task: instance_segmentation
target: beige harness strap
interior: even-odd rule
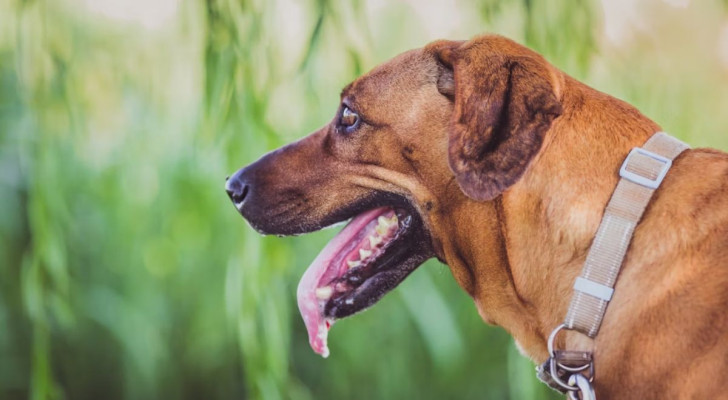
[[[567,393],[570,399],[596,400],[592,384],[594,377],[593,353],[559,350],[554,349],[555,338],[562,329],[576,330],[592,338],[598,334],[607,306],[614,291],[614,286],[635,229],[655,191],[659,187],[676,157],[690,146],[662,132],[658,132],[649,139],[643,147],[633,149],[626,158],[620,170],[620,180],[607,206],[579,277],[575,279],[573,296],[564,323],[553,330],[548,339],[549,359],[537,369],[537,376],[552,388]]]
[[[565,328],[577,330],[593,338],[598,332],[608,304],[612,296],[614,286],[635,228],[642,216],[654,192],[658,188],[671,166],[673,160],[690,146],[662,132],[658,132],[649,139],[642,148],[634,148],[625,160],[620,171],[621,178],[608,204],[580,275],[576,278],[572,300],[564,322]]]

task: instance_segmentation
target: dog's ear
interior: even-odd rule
[[[455,102],[449,133],[449,164],[462,191],[468,196],[477,200],[492,200],[517,181],[523,174],[531,161],[540,149],[545,135],[554,119],[562,113],[562,107],[552,87],[550,74],[544,60],[537,55],[509,41],[505,49],[501,49],[495,44],[483,38],[468,42],[439,41],[427,46],[438,62],[439,75],[437,82],[438,91]]]

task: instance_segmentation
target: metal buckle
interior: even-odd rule
[[[547,342],[547,348],[550,356],[549,363],[549,373],[553,381],[558,385],[569,392],[579,392],[584,399],[590,398],[588,394],[584,392],[585,388],[584,381],[590,386],[590,382],[592,382],[594,377],[594,366],[590,353],[588,358],[584,357],[584,364],[574,366],[565,364],[559,355],[570,352],[562,352],[558,354],[554,347],[555,338],[560,331],[567,328],[565,324],[561,324],[552,331]],[[576,352],[579,353],[588,354],[583,352]],[[564,379],[568,379],[565,383]]]
[[[665,157],[639,147],[636,147],[632,149],[620,168],[619,176],[630,181],[652,189],[657,189],[660,185],[672,165],[672,161]],[[662,168],[657,177],[653,180],[643,176],[627,170],[627,167],[631,158],[635,154],[643,155],[663,163]]]

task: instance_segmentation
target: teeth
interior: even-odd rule
[[[377,220],[379,224],[374,228],[378,234],[382,236],[386,235],[391,227],[396,227],[398,224],[398,219],[396,215],[391,216],[393,217],[387,218],[383,216],[379,216]]]
[[[371,256],[372,252],[372,251],[361,249],[359,251],[360,259],[363,260],[364,260],[370,256]]]
[[[380,224],[375,227],[375,229],[376,233],[381,236],[382,236],[386,235],[389,229],[387,228],[389,227]]]
[[[380,244],[381,242],[382,244],[383,238],[380,236],[376,235],[372,235],[368,237],[370,244],[371,247],[374,248]]]
[[[321,300],[326,300],[330,298],[333,293],[333,289],[329,286],[324,286],[326,287],[321,287],[316,289],[315,292],[316,297]]]
[[[395,225],[397,222],[397,218],[394,214],[391,218],[387,218],[383,216],[378,217],[378,224],[383,226],[387,226],[387,227]]]
[[[354,268],[360,266],[361,264],[360,260],[349,260],[351,261],[347,261],[349,268]]]

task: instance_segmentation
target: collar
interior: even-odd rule
[[[635,229],[638,224],[654,193],[660,186],[672,165],[672,161],[685,150],[689,149],[688,145],[663,132],[657,132],[643,146],[633,148],[619,170],[620,179],[607,206],[581,272],[574,282],[574,293],[564,322],[553,330],[548,341],[549,359],[537,369],[539,379],[554,389],[569,394],[571,398],[576,398],[577,393],[584,399],[596,399],[591,384],[594,378],[594,362],[592,352],[582,352],[554,349],[555,338],[561,330],[574,330],[593,338],[598,334],[607,306],[613,295],[615,284]]]

